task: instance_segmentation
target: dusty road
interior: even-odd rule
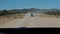
[[[25,17],[21,19],[17,19],[13,21],[6,23],[0,26],[0,28],[13,28],[26,27],[60,27],[60,18],[49,18],[39,17],[34,14],[34,17],[31,17],[31,13],[27,13]]]

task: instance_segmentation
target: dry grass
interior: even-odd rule
[[[43,17],[54,18],[60,18],[60,16],[49,15],[43,14],[38,15],[41,17]]]
[[[24,17],[26,15],[22,14],[13,14],[15,15],[10,15],[4,16],[0,16],[0,25],[1,25],[10,21],[14,20],[15,19],[19,19],[20,17],[20,19]]]

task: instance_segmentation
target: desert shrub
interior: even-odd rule
[[[9,12],[6,10],[4,10],[0,12],[0,16],[5,16],[3,15],[7,16],[6,15],[18,14],[22,13],[24,12]]]
[[[48,12],[44,12],[44,14],[51,15],[60,16],[60,12],[59,11],[53,12],[55,11],[50,12],[52,11],[46,11]]]
[[[7,10],[4,10],[0,12],[0,16],[5,15],[7,15],[8,11],[7,13]]]

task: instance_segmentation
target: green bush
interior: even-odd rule
[[[14,11],[10,10],[3,10],[1,11],[0,12],[0,16],[2,16],[6,15],[4,16],[8,15],[17,14],[21,14],[21,13],[25,14],[29,11],[25,10],[19,10],[21,11],[16,10],[12,10]]]
[[[0,12],[0,16],[5,15],[7,15],[8,11],[7,13],[7,10],[4,10]]]

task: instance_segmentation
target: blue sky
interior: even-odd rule
[[[36,8],[45,9],[56,8],[60,8],[60,0],[0,0],[0,9],[15,9],[28,8]]]

